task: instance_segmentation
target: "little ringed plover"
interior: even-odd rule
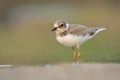
[[[56,32],[56,38],[58,42],[65,46],[70,47],[72,48],[73,52],[73,62],[75,62],[79,63],[80,61],[80,51],[79,47],[85,42],[96,35],[97,33],[107,29],[106,27],[98,27],[94,28],[85,26],[84,25],[74,24],[69,24],[66,22],[62,20],[57,20],[54,24],[54,28],[51,30]],[[78,51],[77,58],[76,56],[76,48]]]

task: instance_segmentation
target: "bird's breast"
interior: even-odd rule
[[[69,47],[75,47],[82,44],[84,41],[84,36],[80,35],[82,36],[72,35],[74,34],[69,34],[65,36],[58,36],[60,35],[56,36],[57,41],[62,44]]]

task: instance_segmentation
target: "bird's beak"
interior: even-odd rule
[[[55,28],[51,29],[51,31],[55,31],[57,28],[58,27],[53,27]]]

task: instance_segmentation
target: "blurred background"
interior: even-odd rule
[[[89,62],[110,63],[108,62],[119,63],[120,61],[120,30],[120,0],[65,0],[67,1],[61,0],[0,0],[0,64],[4,64],[23,65],[40,65],[44,64],[63,63],[67,63],[72,61],[72,49],[63,46],[58,43],[55,38],[55,33],[50,31],[53,26],[54,21],[61,19],[66,21],[69,23],[73,23],[80,24],[93,27],[106,26],[112,28],[110,29],[100,33],[80,47],[81,51],[81,61],[84,62]]]

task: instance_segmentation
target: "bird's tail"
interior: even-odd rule
[[[97,28],[96,29],[96,33],[100,32],[104,30],[111,29],[108,27],[99,27]]]
[[[105,30],[110,29],[107,27],[97,27],[96,29],[95,27],[93,31],[91,31],[89,39],[90,38],[91,38],[97,34],[98,33]]]

